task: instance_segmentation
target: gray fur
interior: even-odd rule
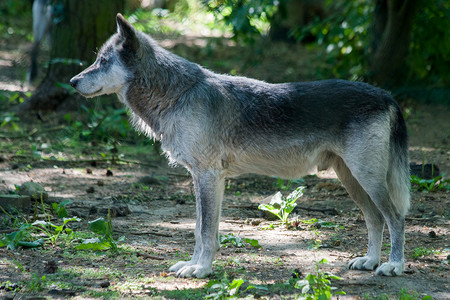
[[[369,236],[369,246],[366,256],[355,259],[348,264],[351,269],[373,270],[379,265],[384,221],[389,226],[392,247],[389,262],[383,264],[377,269],[376,274],[391,276],[402,274],[404,267],[403,249],[404,243],[404,217],[409,207],[408,157],[406,127],[399,107],[387,92],[364,83],[335,80],[299,83],[272,84],[247,78],[216,74],[169,52],[159,46],[148,36],[135,30],[122,16],[117,15],[118,31],[102,48],[95,63],[70,81],[82,95],[93,96],[105,93],[117,93],[120,100],[130,108],[135,127],[161,142],[162,148],[171,162],[183,165],[192,175],[195,189],[197,220],[195,232],[195,249],[191,260],[179,262],[169,269],[179,276],[205,277],[212,272],[212,264],[218,245],[218,229],[225,178],[248,173],[271,175],[287,178],[298,178],[314,170],[333,167],[352,198],[364,212]]]

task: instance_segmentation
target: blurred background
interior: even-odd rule
[[[450,2],[445,0],[257,0],[76,0],[1,0],[0,5],[0,118],[1,130],[24,132],[30,129],[19,126],[25,115],[27,122],[38,119],[65,125],[73,131],[62,134],[105,141],[116,146],[118,139],[145,140],[130,133],[126,111],[113,96],[100,97],[93,101],[84,100],[68,85],[68,80],[94,61],[96,52],[112,33],[116,31],[115,16],[119,11],[138,29],[151,35],[164,47],[181,56],[217,72],[247,76],[271,82],[304,81],[337,78],[366,82],[388,89],[400,104],[406,116],[428,117],[409,124],[413,142],[420,138],[426,144],[433,144],[435,140],[446,145],[448,139],[445,107],[450,103]],[[45,117],[49,112],[57,112],[57,117]]]

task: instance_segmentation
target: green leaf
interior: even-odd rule
[[[42,238],[32,242],[30,242],[18,241],[18,245],[24,247],[29,248],[33,248],[42,246],[44,244],[44,240]]]
[[[106,241],[98,238],[94,238],[90,239],[87,239],[83,240],[83,243],[75,247],[76,249],[81,250],[89,249],[94,250],[98,250],[96,251],[102,250],[106,250],[110,248],[110,246],[109,242]]]
[[[108,231],[108,226],[103,217],[102,217],[88,223],[89,225],[89,229],[93,232],[102,235],[106,235]]]
[[[68,216],[68,213],[63,204],[63,202],[62,201],[59,205],[56,203],[52,203],[52,206],[54,210],[59,218],[64,218]]]

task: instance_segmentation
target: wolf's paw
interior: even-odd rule
[[[385,276],[399,276],[403,274],[404,268],[404,263],[402,262],[386,262],[388,263],[383,263],[376,271],[376,275]]]
[[[379,259],[368,256],[363,256],[365,257],[359,257],[354,259],[349,262],[348,267],[349,269],[364,270],[374,270],[379,264]]]
[[[169,268],[169,272],[174,272],[178,273],[179,270],[186,266],[190,265],[194,265],[196,263],[189,261],[180,261],[178,262]]]
[[[176,272],[177,277],[189,277],[204,278],[213,272],[211,267],[205,267],[199,264],[189,265],[189,264],[184,266],[177,271]]]

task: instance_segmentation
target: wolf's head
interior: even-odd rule
[[[105,94],[115,93],[120,94],[126,87],[131,77],[133,76],[129,69],[125,67],[124,60],[127,60],[127,55],[134,55],[138,52],[140,43],[137,30],[120,14],[117,14],[116,20],[117,22],[117,33],[112,36],[102,47],[98,54],[95,62],[82,72],[71,79],[70,84],[82,95],[86,97],[93,97]]]

